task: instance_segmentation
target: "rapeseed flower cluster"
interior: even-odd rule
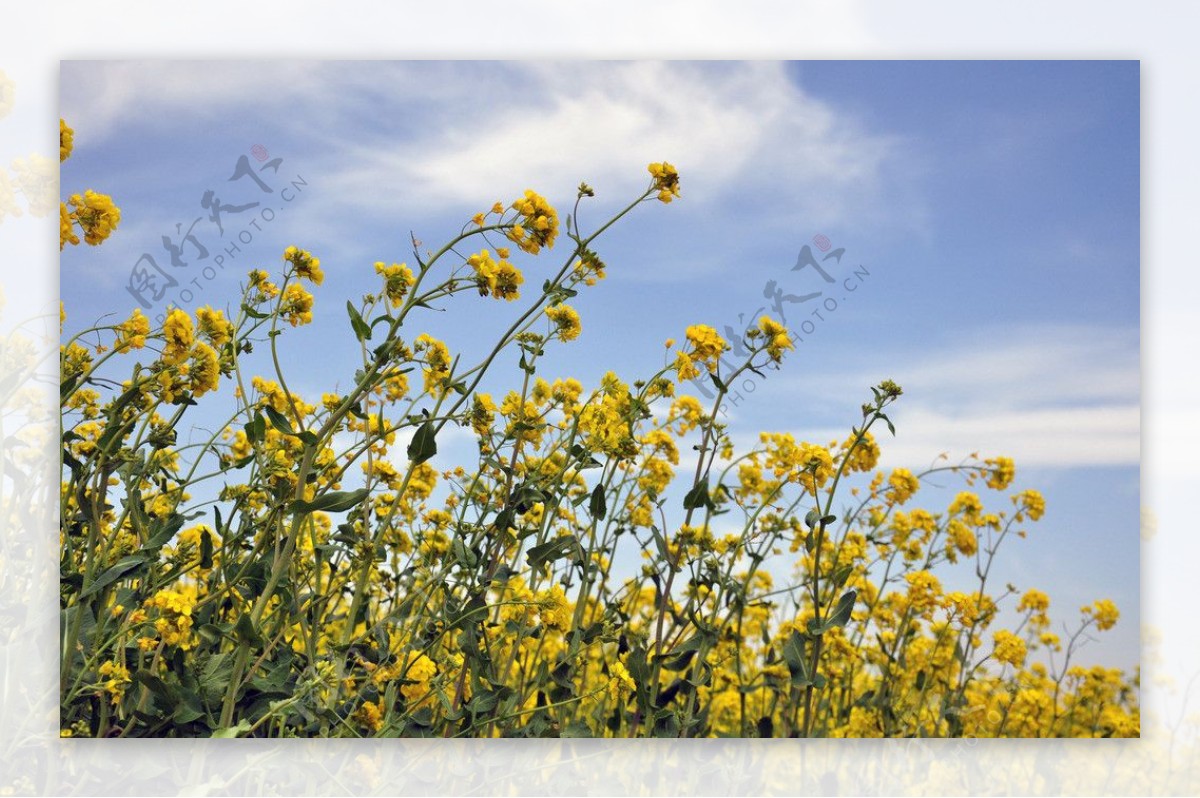
[[[507,208],[498,202],[415,272],[402,263],[375,262],[376,291],[350,307],[348,339],[361,344],[361,359],[306,399],[275,361],[293,327],[311,322],[321,261],[295,245],[284,251],[282,274],[251,270],[237,313],[172,307],[156,326],[140,311],[67,340],[60,353],[64,464],[62,490],[63,733],[138,736],[829,736],[1133,736],[1140,730],[1136,675],[1079,662],[1084,631],[1107,632],[1121,620],[1117,605],[1103,597],[1082,608],[1074,629],[1052,633],[1051,596],[1036,587],[996,589],[993,560],[1047,511],[1041,493],[1017,488],[1014,461],[998,456],[924,471],[882,470],[880,428],[900,386],[882,381],[843,433],[817,442],[783,430],[736,441],[720,419],[728,382],[746,370],[782,366],[794,345],[784,324],[762,316],[736,350],[709,325],[687,326],[667,368],[630,382],[609,371],[592,386],[568,375],[544,376],[546,350],[580,337],[581,289],[604,278],[606,267],[574,225],[560,271],[514,311],[525,278],[494,239],[506,235],[526,255],[554,245],[559,217],[545,199],[531,190]],[[451,311],[455,293],[474,290],[499,300],[489,312],[508,313],[507,333],[476,362],[418,326],[426,309]],[[215,403],[222,376],[233,382],[228,423],[200,434],[180,424],[193,402]],[[678,174],[669,163],[650,164],[651,186],[632,205],[680,198]],[[940,507],[914,507],[923,481],[966,483]],[[468,435],[478,458],[454,459],[456,430]],[[718,393],[701,401],[684,383],[700,377]],[[62,150],[69,155],[72,137],[63,123]],[[1010,608],[1019,621],[997,629]],[[507,384],[496,372],[513,365]]]
[[[511,207],[519,216],[518,221],[510,227],[506,234],[520,249],[534,255],[538,254],[542,247],[553,247],[558,231],[558,216],[556,211],[543,197],[532,190],[526,190],[523,197],[513,202]]]

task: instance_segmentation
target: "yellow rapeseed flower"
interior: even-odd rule
[[[1115,626],[1119,618],[1120,613],[1114,602],[1108,599],[1096,600],[1092,606],[1086,606],[1082,608],[1082,612],[1095,618],[1097,629],[1101,631],[1109,630]]]
[[[73,151],[73,144],[74,132],[72,128],[68,126],[62,118],[60,118],[60,163],[68,159]]]
[[[783,325],[764,315],[760,319],[758,323],[758,329],[766,339],[766,350],[773,361],[780,362],[784,351],[794,349],[789,332]]]
[[[569,628],[572,620],[571,607],[561,586],[555,584],[549,590],[538,595],[539,617],[542,623],[547,627],[565,630]]]
[[[895,468],[887,480],[889,485],[888,498],[897,504],[904,504],[919,488],[919,482],[916,476],[906,468]]]
[[[564,304],[546,308],[545,313],[556,326],[556,334],[560,340],[565,342],[577,339],[581,331],[581,321],[579,315],[571,306]]]
[[[424,392],[434,395],[437,391],[445,389],[451,366],[451,359],[449,351],[445,343],[427,334],[420,334],[414,344],[414,349],[418,352],[424,352],[425,366],[423,370],[424,378]]]
[[[113,202],[110,196],[98,193],[89,189],[81,196],[77,194],[71,196],[69,200],[75,219],[84,231],[84,239],[87,244],[95,246],[106,240],[117,227],[121,218],[120,210]]]
[[[216,351],[205,342],[197,342],[193,351],[191,366],[189,370],[189,378],[194,396],[198,398],[206,393],[217,389],[220,375],[219,359]]]
[[[207,305],[196,310],[196,315],[200,332],[211,342],[214,347],[221,348],[232,339],[234,331],[232,322],[226,319],[222,311],[214,309]]]
[[[1022,611],[1031,610],[1035,612],[1044,612],[1049,609],[1050,600],[1046,593],[1036,589],[1030,589],[1021,598],[1017,606],[1018,611]]]
[[[64,249],[67,244],[78,245],[80,241],[74,230],[73,225],[75,218],[72,212],[68,211],[66,203],[60,202],[60,252]]]
[[[657,197],[662,203],[670,203],[672,199],[680,196],[679,176],[675,167],[666,162],[655,162],[649,164],[647,168],[654,181],[653,188],[658,192]]]
[[[325,276],[320,268],[320,260],[309,252],[290,245],[284,252],[283,259],[293,265],[296,275],[301,278],[310,280],[314,285],[321,285]]]
[[[140,349],[145,346],[146,338],[150,332],[150,326],[149,321],[139,308],[133,311],[129,318],[118,326],[118,340],[114,349],[119,352],[131,349]]]
[[[109,694],[111,702],[115,705],[119,703],[123,697],[126,689],[132,682],[129,670],[124,666],[112,661],[102,663],[99,667],[98,673],[103,685],[103,690]]]
[[[616,660],[609,666],[609,678],[607,686],[610,697],[615,701],[620,701],[623,697],[631,694],[636,690],[637,686],[626,666],[620,660]]]
[[[383,722],[383,713],[382,702],[368,702],[363,703],[352,715],[352,719],[366,729],[370,733],[378,732],[382,726]]]
[[[467,258],[467,263],[475,272],[475,281],[481,296],[491,294],[494,298],[512,301],[519,298],[519,287],[524,281],[523,274],[508,261],[503,259],[499,261],[493,259],[489,250],[485,249]]]
[[[729,348],[729,344],[719,335],[715,329],[707,325],[692,325],[687,328],[685,332],[686,337],[691,346],[690,356],[693,360],[705,365],[710,373],[717,373],[720,356]]]
[[[472,408],[470,418],[471,427],[476,434],[482,436],[487,435],[491,430],[494,421],[496,406],[491,395],[484,393],[476,393],[473,398]]]
[[[184,310],[175,307],[168,314],[162,326],[166,344],[161,357],[166,364],[176,364],[186,358],[194,341],[194,329],[191,316]]]
[[[1013,459],[1006,457],[998,457],[985,460],[985,464],[991,466],[986,483],[988,487],[998,490],[1003,490],[1010,485],[1015,476],[1015,465]]]
[[[1013,502],[1017,505],[1024,514],[1027,514],[1030,519],[1036,521],[1042,517],[1045,511],[1045,500],[1041,493],[1036,490],[1028,489],[1012,497]]]
[[[312,311],[314,300],[312,295],[300,283],[292,283],[286,288],[280,307],[280,313],[293,327],[311,323],[313,318]]]
[[[541,247],[552,247],[558,232],[558,218],[556,210],[540,195],[530,189],[525,191],[524,197],[513,202],[511,207],[519,213],[521,218],[506,234],[521,250],[537,255]]]
[[[384,278],[385,283],[384,292],[393,307],[401,306],[409,290],[416,281],[412,272],[404,263],[393,263],[389,265],[377,261],[374,265],[375,272]]]
[[[1008,630],[999,630],[994,635],[994,655],[998,661],[1018,667],[1024,663],[1027,651],[1025,641]]]

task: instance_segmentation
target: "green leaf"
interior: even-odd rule
[[[273,427],[281,433],[291,436],[297,436],[290,423],[286,417],[267,404],[263,408]]]
[[[372,330],[381,323],[390,323],[396,320],[388,314],[384,314],[371,322],[370,326]]]
[[[805,519],[805,526],[811,529],[815,528],[821,517],[820,511],[815,508],[807,512]]]
[[[605,494],[603,484],[597,484],[592,492],[589,504],[589,511],[593,517],[599,520],[603,520],[607,513]]]
[[[416,431],[407,449],[407,453],[411,461],[416,465],[426,462],[437,453],[434,425],[427,419]]]
[[[214,739],[227,739],[236,738],[249,731],[251,727],[249,720],[243,719],[236,726],[215,730],[211,737]]]
[[[702,687],[706,686],[712,681],[713,669],[711,665],[704,661],[697,662],[696,674],[690,678],[686,678],[686,682],[693,687]]]
[[[794,629],[786,642],[784,643],[782,653],[791,675],[791,684],[796,687],[802,687],[813,683],[809,673],[805,653],[805,637]]]
[[[452,551],[457,561],[466,568],[472,569],[478,564],[478,557],[471,549],[466,546],[462,538],[456,537],[452,543]]]
[[[147,542],[142,546],[141,551],[152,553],[156,553],[180,530],[187,519],[179,513],[173,513],[166,519],[154,520],[149,526]]]
[[[705,636],[701,634],[696,634],[664,656],[663,668],[673,671],[681,671],[688,667],[692,660],[705,642]]]
[[[81,375],[79,374],[74,374],[60,385],[60,398],[65,398],[74,388],[78,382]]]
[[[488,606],[482,594],[477,594],[469,599],[463,607],[459,616],[453,619],[455,627],[467,630],[474,624],[484,621],[488,615]],[[478,651],[477,643],[473,645]]]
[[[847,590],[838,600],[838,604],[824,624],[827,630],[836,628],[836,626],[845,626],[847,621],[850,620],[850,613],[854,611],[854,603],[858,598],[858,594],[852,590]]]
[[[506,507],[498,513],[494,522],[495,528],[502,533],[515,528],[514,519],[515,514],[513,507]]]
[[[893,424],[888,417],[888,416],[882,413],[878,413],[878,417],[884,420],[888,427],[892,435],[895,436],[895,429]]]
[[[526,554],[526,558],[532,568],[537,568],[544,563],[556,560],[564,556],[568,550],[573,550],[577,545],[577,539],[572,535],[567,535],[530,548]]]
[[[809,619],[808,628],[810,633],[814,635],[821,635],[835,628],[844,626],[850,618],[856,599],[856,591],[851,590],[843,594],[834,608],[822,623],[818,624],[815,618]]]
[[[512,501],[513,508],[518,515],[523,515],[527,513],[532,509],[534,504],[547,501],[544,493],[532,485],[527,484],[523,484],[514,494]]]
[[[497,568],[491,579],[491,583],[501,584],[505,583],[514,576],[519,573],[506,564],[502,563]]]
[[[844,585],[853,571],[853,564],[848,564],[840,567],[831,575],[831,580],[834,585],[839,588]]]
[[[583,720],[575,720],[568,723],[560,732],[561,737],[566,738],[590,738],[595,736],[588,725]]]
[[[696,653],[695,651],[686,651],[669,660],[664,661],[662,667],[667,670],[674,671],[681,671],[687,668],[690,664]]]
[[[266,422],[261,413],[256,411],[251,421],[246,424],[244,428],[249,442],[253,444],[261,442],[265,438]]]
[[[110,455],[117,447],[120,441],[132,431],[137,418],[133,418],[124,423],[110,422],[96,443],[96,449],[105,455]]]
[[[145,686],[152,694],[161,699],[168,705],[174,705],[178,699],[177,692],[161,678],[147,670],[140,670],[133,673],[132,680]]]
[[[175,722],[181,724],[187,724],[205,716],[199,697],[192,691],[184,690],[179,695],[179,703],[172,717]]]
[[[220,628],[214,624],[208,623],[200,626],[197,631],[202,640],[209,645],[213,645],[220,641],[224,636]],[[218,657],[223,655],[217,654]]]
[[[708,485],[708,477],[706,476],[690,490],[683,500],[683,505],[685,510],[692,510],[706,507],[711,509],[715,507],[709,494]]]
[[[210,569],[213,565],[213,541],[211,533],[206,527],[202,527],[200,534],[200,558],[199,567],[202,569]]]
[[[370,491],[364,488],[353,491],[337,491],[326,493],[316,497],[311,501],[295,500],[289,506],[290,511],[294,513],[306,513],[318,511],[333,512],[343,512],[361,504]]]
[[[728,389],[725,384],[715,373],[710,372],[709,375],[712,381],[719,391],[724,392]]]
[[[679,738],[680,726],[678,717],[672,712],[664,710],[657,715],[655,721],[652,733],[655,738]]]
[[[237,638],[242,642],[252,646],[258,647],[263,645],[263,640],[254,626],[249,614],[243,613],[238,619],[234,627],[234,631]]]
[[[349,299],[347,301],[346,306],[356,337],[359,341],[369,340],[372,333],[372,327],[365,322],[360,314],[355,308]]]
[[[81,600],[97,593],[120,578],[147,562],[147,555],[137,554],[124,558],[98,576],[80,595]]]
[[[501,694],[497,691],[478,692],[467,702],[466,707],[469,711],[478,714],[486,713],[491,710],[498,704]]]

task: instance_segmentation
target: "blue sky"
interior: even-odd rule
[[[436,247],[475,213],[533,186],[564,211],[581,179],[599,195],[583,223],[597,223],[646,183],[645,163],[666,159],[680,168],[684,197],[669,206],[647,205],[598,242],[611,277],[575,302],[585,322],[582,339],[550,353],[545,376],[573,374],[591,384],[609,368],[630,379],[662,367],[662,341],[696,322],[723,327],[762,310],[769,281],[793,296],[823,290],[821,299],[784,306],[792,327],[810,320],[813,329],[783,369],[756,383],[728,417],[740,441],[768,428],[823,442],[845,434],[869,385],[890,377],[906,389],[893,415],[899,436],[884,442],[885,464],[922,468],[942,452],[1015,457],[1019,486],[1044,490],[1048,516],[1002,554],[997,582],[1048,589],[1061,619],[1095,598],[1113,597],[1124,620],[1083,656],[1126,666],[1137,662],[1139,479],[1139,70],[1137,62],[272,63],[63,63],[60,112],[76,130],[76,154],[63,166],[63,192],[92,188],[112,194],[124,212],[120,230],[102,249],[64,252],[61,285],[72,325],[129,312],[128,270],[148,251],[168,270],[160,239],[205,214],[200,197],[211,188],[227,204],[264,203],[226,218],[224,236],[205,218],[193,229],[213,260],[241,231],[252,235],[211,280],[202,277],[200,260],[179,273],[201,280],[189,305],[232,303],[239,279],[250,267],[278,268],[281,249],[293,243],[319,254],[328,278],[317,294],[317,322],[291,336],[300,391],[311,396],[328,387],[330,374],[351,375],[353,351],[343,301],[372,289],[375,260],[411,260],[409,233]],[[429,322],[458,351],[500,321],[459,309]],[[845,252],[829,287],[811,269],[792,271],[800,250],[820,233]],[[256,143],[283,162],[261,175],[276,189],[269,198],[247,179],[226,180]],[[272,222],[247,223],[264,206],[276,212]],[[528,281],[536,282],[547,265],[525,265]],[[851,294],[843,281],[865,269]],[[838,309],[810,315],[828,298]],[[923,504],[934,508],[943,495],[932,491]],[[286,202],[279,190],[299,177]]]

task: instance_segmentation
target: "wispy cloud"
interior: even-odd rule
[[[311,169],[340,204],[382,214],[487,205],[534,185],[549,196],[570,196],[581,178],[591,181],[609,197],[625,196],[645,185],[645,164],[666,158],[681,168],[690,212],[704,213],[720,205],[735,219],[759,189],[771,191],[769,207],[749,202],[759,223],[772,212],[828,226],[853,214],[858,224],[882,206],[880,193],[901,164],[899,140],[870,130],[800,86],[783,62],[633,62],[198,63],[82,62],[64,64],[63,108],[98,139],[118,132],[127,117],[136,114],[140,124],[160,127],[211,124],[242,107],[271,111],[281,130],[316,144],[327,157]],[[898,208],[916,211],[916,203],[888,196],[892,222]],[[899,192],[902,181],[890,180],[889,189]]]
[[[64,61],[61,71],[61,109],[76,130],[97,143],[132,128],[130,120],[136,118],[137,129],[166,130],[174,126],[191,127],[201,121],[212,123],[240,107],[252,105],[261,109],[296,109],[297,96],[304,95],[309,103],[324,104],[336,97],[334,74],[319,62],[277,61],[249,62],[227,61]]]
[[[877,184],[896,142],[864,131],[794,83],[783,63],[736,64],[629,62],[601,64],[470,65],[461,70],[504,75],[500,85],[478,93],[465,108],[448,102],[417,108],[432,124],[401,143],[388,141],[385,127],[359,144],[338,176],[340,195],[373,196],[382,182],[405,187],[405,193],[425,203],[480,203],[491,197],[504,197],[533,183],[550,193],[569,195],[582,176],[599,183],[610,196],[637,190],[645,182],[644,164],[666,158],[677,164],[690,187],[691,202],[726,203],[734,183],[742,192],[757,173],[763,182],[787,173],[788,212],[825,216],[839,214]],[[457,80],[473,81],[470,73]]]
[[[906,392],[890,414],[898,429],[895,439],[883,431],[884,465],[926,466],[944,452],[954,461],[976,452],[983,456],[1008,455],[1022,465],[1056,467],[1138,464],[1140,457],[1140,384],[1137,330],[1079,325],[1032,325],[1020,328],[988,331],[950,346],[930,348],[918,354],[890,353],[881,356],[888,373],[881,375],[857,369],[805,376],[805,385],[821,385],[830,396],[844,397],[861,394],[882,376],[891,376]],[[772,376],[760,389],[764,395],[753,402],[767,402],[775,392],[796,392],[800,387],[797,381]],[[846,437],[847,430],[840,426],[803,430],[803,436],[819,442]]]

